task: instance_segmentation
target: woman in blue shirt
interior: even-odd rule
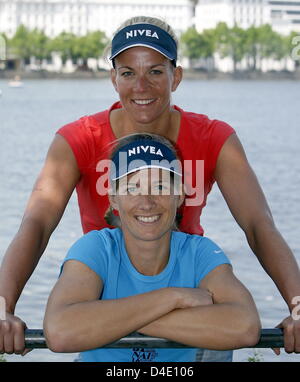
[[[147,134],[135,134],[119,140],[112,154],[109,174],[110,182],[110,199],[111,209],[107,216],[119,228],[88,232],[70,248],[63,265],[61,275],[49,297],[44,322],[44,331],[49,348],[56,352],[81,352],[82,361],[117,361],[121,362],[148,361],[194,361],[197,347],[220,350],[252,346],[259,341],[260,323],[257,311],[251,295],[234,275],[229,260],[220,248],[207,238],[176,231],[176,211],[184,201],[181,164],[171,144],[163,137]],[[174,349],[109,349],[101,347],[135,331],[152,336],[161,337],[186,344],[192,348]]]

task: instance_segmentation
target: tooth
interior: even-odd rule
[[[153,100],[154,99],[149,99],[151,100],[135,100],[135,103],[143,105],[151,103]]]
[[[138,216],[137,218],[139,221],[146,222],[153,222],[158,220],[159,216],[146,217],[142,216]]]

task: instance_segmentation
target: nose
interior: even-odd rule
[[[134,86],[134,90],[137,92],[143,92],[148,89],[149,83],[149,82],[146,76],[144,75],[136,75],[136,78]]]
[[[139,199],[139,203],[140,209],[146,211],[151,211],[156,205],[155,198],[153,195],[149,195],[149,194],[147,195],[140,195]]]

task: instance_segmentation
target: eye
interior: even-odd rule
[[[131,71],[126,71],[120,74],[122,75],[120,76],[125,77],[129,77],[133,75],[134,73]]]
[[[160,194],[169,194],[170,190],[170,189],[169,185],[163,184],[158,184],[153,187],[153,191],[155,191],[159,193]]]
[[[163,73],[161,70],[156,69],[152,69],[150,72],[150,74],[159,75]]]
[[[132,185],[128,185],[126,188],[127,194],[132,195],[138,195],[140,192],[140,188],[137,184],[136,186]]]

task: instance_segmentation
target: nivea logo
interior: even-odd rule
[[[134,37],[143,36],[151,37],[154,38],[159,39],[157,32],[154,31],[154,32],[148,29],[136,29],[126,32],[126,39]]]
[[[151,154],[159,155],[163,157],[163,155],[160,149],[155,148],[157,147],[146,145],[148,146],[145,146],[141,145],[128,150],[128,154],[129,158],[131,155],[136,155],[141,153],[145,153],[149,152]]]

